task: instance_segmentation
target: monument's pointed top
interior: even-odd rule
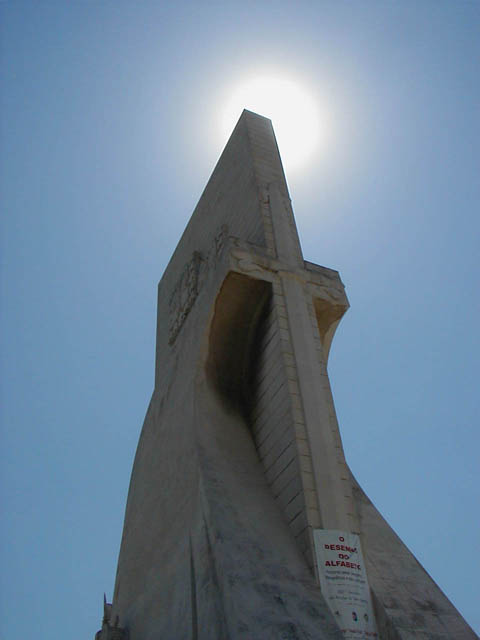
[[[271,119],[266,116],[263,115],[248,109],[244,108],[242,112],[241,117],[247,117],[251,116],[269,121],[271,124]]]
[[[200,254],[208,254],[212,245],[221,234],[265,248],[269,254],[303,266],[303,262],[284,172],[271,120],[244,108],[197,205],[165,274],[164,280],[177,273],[188,261],[194,251]]]
[[[231,148],[235,154],[242,141],[247,153],[246,160],[251,167],[257,192],[260,194],[261,207],[258,211],[258,215],[263,221],[265,233],[264,242],[271,253],[292,265],[303,266],[303,259],[292,209],[285,175],[272,123],[269,118],[246,109],[244,109],[221,158],[215,172],[224,165],[228,166],[227,157],[235,163],[239,161],[239,156],[232,158],[228,155]]]
[[[242,112],[218,163],[217,168],[225,162],[225,154],[230,148],[239,146],[241,138],[247,139],[248,161],[253,163],[257,186],[262,187],[272,183],[277,183],[281,191],[288,197],[288,188],[277,142],[272,122],[270,118],[245,108]]]

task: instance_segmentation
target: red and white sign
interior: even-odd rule
[[[337,530],[326,530],[318,529],[313,532],[321,590],[338,624],[347,640],[378,638],[378,635],[367,577],[358,535]]]

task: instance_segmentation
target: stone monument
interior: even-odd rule
[[[105,603],[103,623],[96,640],[314,640],[350,638],[414,639],[474,639],[476,635],[363,493],[346,464],[327,373],[327,360],[333,334],[349,305],[338,272],[303,260],[283,169],[270,119],[244,111],[207,185],[159,284],[155,385],[138,446],[131,479],[112,605]]]

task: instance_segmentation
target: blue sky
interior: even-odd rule
[[[0,640],[34,635],[41,640],[92,638],[101,621],[103,591],[111,598],[131,464],[153,384],[156,285],[224,145],[218,128],[225,91],[246,75],[266,66],[298,78],[327,101],[333,128],[327,148],[320,149],[306,169],[287,174],[305,258],[340,271],[352,304],[331,347],[330,375],[348,463],[371,499],[476,631],[480,632],[478,539],[479,285],[480,2],[476,1],[236,2],[4,2],[0,4],[1,36],[1,387],[2,608],[0,618]]]

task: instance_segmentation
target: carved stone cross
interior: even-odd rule
[[[297,443],[301,457],[309,458],[313,474],[313,487],[307,472],[303,473],[307,507],[307,516],[310,526],[351,531],[358,531],[358,526],[353,503],[350,474],[346,464],[326,368],[329,350],[335,329],[348,304],[343,285],[336,271],[304,261],[289,200],[280,190],[277,183],[271,183],[264,192],[264,203],[267,207],[273,230],[267,251],[238,243],[230,250],[232,270],[272,283],[274,307],[282,333],[282,342],[291,381],[290,392],[293,404],[298,405],[298,410],[295,414]],[[308,461],[303,459],[301,467],[308,468]]]

